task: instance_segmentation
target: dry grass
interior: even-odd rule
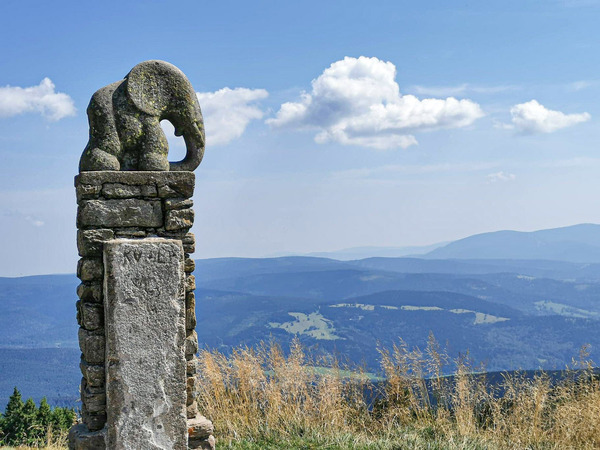
[[[560,382],[553,382],[548,374],[541,373],[532,378],[519,374],[506,374],[501,384],[490,388],[485,374],[473,366],[467,356],[453,362],[431,337],[426,350],[409,349],[402,341],[390,350],[380,349],[382,370],[387,382],[374,384],[358,369],[349,377],[348,368],[329,363],[330,370],[319,370],[325,362],[313,360],[296,341],[286,355],[276,344],[262,345],[255,349],[239,348],[229,356],[216,351],[201,351],[200,356],[199,404],[203,413],[214,422],[219,449],[267,450],[272,449],[462,449],[600,449],[600,382],[584,352]],[[66,436],[49,436],[48,450],[66,449]],[[449,363],[456,369],[453,377],[442,376]]]
[[[462,449],[507,449],[524,448],[547,449],[600,449],[600,384],[584,354],[558,384],[542,373],[531,379],[521,375],[505,375],[502,384],[491,389],[483,373],[478,372],[466,358],[451,362],[432,337],[425,351],[410,349],[402,342],[388,350],[380,349],[383,373],[388,382],[379,384],[380,392],[373,393],[374,386],[365,375],[350,377],[334,364],[334,370],[324,371],[314,369],[322,362],[312,360],[296,341],[286,356],[276,344],[262,345],[258,349],[240,348],[228,356],[216,351],[201,351],[200,358],[199,404],[203,414],[213,421],[220,448],[293,448]],[[453,362],[456,371],[453,377],[442,376],[443,369]],[[372,405],[366,400],[375,396],[377,400]]]
[[[54,433],[50,428],[44,442],[44,443],[34,447],[28,446],[21,446],[15,447],[7,446],[3,446],[2,447],[0,443],[0,449],[7,450],[27,450],[41,448],[48,450],[66,450],[68,445],[68,434],[66,431],[58,433]]]

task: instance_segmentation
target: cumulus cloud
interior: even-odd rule
[[[65,117],[74,115],[76,111],[73,101],[69,95],[55,91],[55,86],[49,78],[44,78],[38,86],[26,87],[10,86],[0,87],[0,117],[10,117],[25,113],[34,112],[40,113],[50,121],[57,121]]]
[[[232,89],[226,87],[214,92],[201,92],[197,93],[204,117],[208,145],[224,145],[241,136],[251,120],[261,119],[265,113],[253,103],[268,97],[268,92],[263,89],[236,88]]]
[[[396,79],[396,68],[393,63],[362,56],[358,58],[347,57],[330,65],[318,78],[312,81],[312,89],[310,93],[303,92],[299,101],[283,103],[275,117],[267,120],[268,124],[274,127],[293,129],[306,129],[318,131],[315,137],[316,143],[336,142],[348,145],[357,145],[381,149],[412,146],[418,143],[413,133],[417,131],[468,126],[484,115],[479,105],[469,100],[461,100],[451,97],[444,99],[420,99],[412,95],[401,95]]]
[[[491,183],[512,181],[516,179],[516,175],[511,173],[507,173],[502,171],[498,171],[500,172],[488,174],[487,177],[488,181]]]
[[[588,112],[572,114],[566,114],[562,112],[548,109],[535,100],[513,106],[510,111],[512,118],[512,124],[504,127],[514,129],[520,132],[528,134],[539,133],[549,133],[557,131],[557,130],[590,120],[591,116]]]

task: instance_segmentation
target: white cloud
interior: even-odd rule
[[[502,171],[498,171],[500,172],[488,174],[487,177],[488,181],[491,183],[512,181],[516,179],[516,175],[511,173],[507,173]]]
[[[27,222],[36,227],[39,227],[44,226],[45,222],[34,217],[30,216],[26,216],[25,218]]]
[[[337,179],[355,179],[378,178],[384,178],[388,177],[395,178],[402,175],[419,175],[449,173],[465,173],[472,172],[487,171],[499,166],[500,162],[468,162],[466,163],[447,163],[420,165],[400,164],[387,165],[371,168],[351,169],[333,172],[332,176]]]
[[[512,124],[504,128],[513,128],[520,132],[529,134],[536,133],[550,133],[569,126],[588,121],[592,116],[587,112],[575,114],[566,114],[562,112],[548,109],[535,100],[513,106],[510,111],[512,118]]]
[[[421,95],[445,96],[448,95],[452,96],[465,95],[468,93],[489,94],[494,94],[514,90],[520,89],[519,86],[511,85],[485,86],[479,86],[463,83],[463,84],[452,86],[428,86],[416,85],[411,87],[411,90]]]
[[[39,85],[25,88],[14,86],[10,86],[0,87],[0,117],[9,117],[30,112],[38,112],[51,121],[56,121],[68,116],[74,115],[76,111],[73,101],[69,95],[63,93],[55,92],[55,86],[49,78],[44,78]]]
[[[204,117],[208,145],[223,145],[241,136],[251,120],[261,119],[264,115],[263,111],[252,103],[268,97],[268,92],[263,89],[236,88],[232,89],[226,87],[214,92],[201,92],[197,93]]]
[[[2,213],[6,217],[10,217],[22,220],[27,223],[35,227],[41,227],[45,225],[45,222],[38,217],[21,211],[16,209],[7,209]]]
[[[580,80],[568,84],[566,89],[573,91],[580,91],[594,86],[598,84],[598,80]]]
[[[400,147],[404,148],[418,143],[413,133],[417,131],[468,126],[484,115],[479,105],[469,100],[458,100],[452,97],[444,99],[419,99],[412,95],[401,95],[396,80],[396,69],[393,63],[362,56],[358,58],[347,57],[334,63],[312,82],[312,91],[301,95],[300,101],[283,103],[274,118],[268,119],[267,123],[274,127],[317,130],[315,139],[317,143],[336,142],[347,145],[357,145],[381,149]]]

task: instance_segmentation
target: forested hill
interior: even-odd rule
[[[201,345],[227,352],[240,345],[253,346],[264,340],[274,339],[286,346],[295,337],[320,356],[334,356],[365,365],[370,372],[379,372],[378,346],[391,346],[401,338],[410,346],[425,347],[430,331],[455,356],[468,350],[475,361],[484,362],[489,370],[538,369],[561,369],[577,355],[582,344],[591,344],[591,358],[598,360],[600,343],[600,262],[539,259],[539,253],[532,252],[515,259],[492,258],[476,259],[474,254],[464,252],[465,259],[434,259],[433,254],[441,248],[424,257],[381,258],[377,257],[348,261],[314,257],[250,258],[225,258],[198,260],[196,265],[198,332]],[[61,405],[76,399],[79,380],[79,357],[75,308],[77,279],[73,274],[0,279],[0,406],[16,386],[37,401],[45,394],[51,403]],[[564,248],[567,237],[581,232],[568,254],[584,246],[591,261],[597,240],[598,225],[583,226],[531,234],[544,240],[546,248]],[[483,246],[489,237],[473,237]],[[446,246],[447,252],[459,242]]]

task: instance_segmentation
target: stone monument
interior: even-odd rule
[[[82,423],[75,425],[69,433],[69,448],[73,450],[110,449],[144,450],[148,449],[181,450],[192,448],[214,449],[212,422],[200,415],[195,398],[197,338],[196,334],[194,261],[189,256],[195,249],[195,237],[190,231],[194,218],[192,198],[195,180],[193,171],[201,162],[204,150],[204,126],[199,104],[191,84],[179,69],[163,61],[147,61],[136,65],[124,79],[98,90],[93,96],[87,111],[91,136],[80,160],[80,173],[75,179],[78,208],[77,219],[79,260],[77,274],[81,281],[78,288],[77,319],[80,326]],[[159,124],[166,119],[174,125],[176,135],[183,136],[187,152],[182,162],[168,162],[168,142]]]

